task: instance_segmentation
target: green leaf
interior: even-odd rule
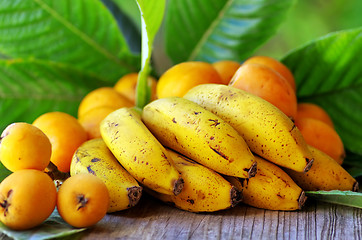
[[[362,125],[362,69],[360,65],[362,61],[362,28],[347,30],[329,34],[326,36],[311,42],[291,52],[281,60],[288,66],[294,74],[297,85],[297,94],[299,102],[312,102],[317,104],[324,108],[330,115],[335,124],[336,129],[343,141],[346,148],[352,152],[362,155],[362,131],[360,130]]]
[[[46,112],[53,111],[62,111],[76,116],[78,106],[82,98],[90,91],[98,87],[107,85],[104,81],[95,76],[84,73],[67,65],[45,61],[33,60],[25,60],[20,59],[16,60],[0,60],[0,129],[4,129],[9,124],[16,121],[33,122],[37,117]]]
[[[141,28],[135,25],[134,21],[129,16],[122,11],[125,9],[120,9],[120,5],[119,7],[115,2],[116,1],[108,0],[101,0],[104,4],[109,10],[112,14],[116,20],[121,31],[124,37],[125,38],[130,49],[134,54],[140,54],[141,50]],[[135,6],[135,10],[137,11],[140,23],[140,19],[138,7],[135,1],[133,0],[131,1],[121,1],[124,5],[129,6]]]
[[[56,209],[49,218],[43,223],[39,226],[29,230],[19,231],[15,231],[10,229],[0,222],[0,231],[9,237],[18,240],[38,239],[37,240],[65,237],[79,233],[87,229],[85,228],[74,228],[66,223],[60,216]]]
[[[6,168],[5,167],[0,161],[0,183],[8,176],[13,172],[10,171]]]
[[[131,0],[126,1],[122,0],[112,0],[114,3],[118,5],[118,6],[125,15],[132,21],[135,26],[137,26],[137,29],[141,31],[141,18],[139,9],[136,1],[134,0],[129,1]]]
[[[66,63],[75,67],[91,73],[100,76],[110,82],[114,82],[123,75],[130,72],[137,72],[140,66],[139,57],[132,55],[124,38],[118,28],[117,23],[105,6],[98,0],[64,0],[60,1],[48,0],[18,0],[14,1],[3,1],[0,5],[0,52],[14,58],[25,58],[32,57],[40,59]]]
[[[362,208],[362,193],[358,192],[346,191],[332,190],[334,191],[306,191],[306,195],[311,198],[321,201],[347,206],[359,208]]]
[[[197,1],[191,0],[170,0],[168,6],[165,19],[165,36],[166,52],[174,63],[197,60],[201,61],[212,62],[224,59],[241,61],[248,57],[269,38],[274,34],[290,8],[294,4],[295,0],[201,0]]]
[[[142,32],[141,63],[141,70],[139,73],[137,86],[136,91],[136,107],[141,109],[150,101],[151,97],[151,90],[148,84],[147,78],[151,70],[150,68],[150,64],[153,47],[154,38],[159,29],[163,19],[165,7],[165,0],[137,0],[138,5],[141,13],[142,27]]]

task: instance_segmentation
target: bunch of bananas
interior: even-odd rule
[[[121,108],[112,112],[101,122],[100,129],[102,138],[90,140],[82,145],[74,155],[71,167],[71,176],[80,172],[89,172],[101,178],[110,189],[111,204],[109,212],[119,211],[134,206],[139,201],[143,190],[165,202],[187,211],[196,212],[211,212],[233,207],[240,202],[259,208],[275,210],[300,210],[306,201],[305,190],[358,190],[358,182],[329,156],[306,144],[301,134],[292,121],[275,106],[259,97],[242,90],[222,84],[203,84],[192,88],[184,97],[168,97],[155,100],[145,106],[141,114],[131,108]]]

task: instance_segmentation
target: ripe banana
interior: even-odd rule
[[[323,190],[327,191],[331,190],[354,191],[358,191],[358,182],[340,165],[332,158],[323,152],[311,146],[308,146],[313,155],[314,159],[314,163],[310,170],[306,173],[299,173],[288,169],[284,169],[292,178],[296,183],[306,191],[314,191]]]
[[[176,167],[180,172],[185,182],[182,192],[176,196],[167,195],[148,191],[151,195],[163,201],[171,204],[181,209],[192,212],[213,212],[233,207],[241,201],[242,197],[241,193],[220,175],[214,171],[199,164],[171,150],[168,150]]]
[[[169,159],[168,153],[158,140],[152,134],[142,122],[140,116],[135,110],[128,108],[121,108],[109,114],[100,124],[100,129],[103,140],[122,166],[139,182],[143,185],[158,192],[166,194],[175,195],[179,194],[183,186],[183,180],[173,164]]]
[[[280,168],[274,164],[256,155],[256,159],[258,168],[257,174],[252,179],[243,179],[227,176],[224,178],[236,187],[243,193],[243,202],[248,205],[259,208],[273,210],[281,210],[288,211],[301,209],[305,202],[306,198],[304,191],[293,181],[291,177]]]
[[[90,140],[84,143],[78,148],[74,154],[71,162],[70,171],[71,176],[81,173],[89,173],[97,176],[105,183],[108,189],[110,197],[110,204],[108,210],[109,213],[126,209],[134,206],[138,203],[142,193],[142,187],[140,187],[137,181],[121,166],[101,138]]]
[[[145,106],[142,113],[142,119],[146,125],[162,144],[186,156],[203,165],[223,174],[246,178],[254,176],[256,171],[256,166],[254,157],[244,140],[230,125],[217,116],[198,105],[186,99],[178,97],[171,97],[167,98],[162,98],[154,101]]]
[[[183,97],[198,104],[217,115],[234,127],[246,141],[252,152],[280,166],[292,169],[299,172],[307,172],[310,168],[313,162],[312,156],[300,132],[289,118],[275,106],[263,99],[247,92],[230,86],[217,84],[202,84],[191,89]]]

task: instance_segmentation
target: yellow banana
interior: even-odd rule
[[[263,99],[247,92],[227,85],[211,84],[202,84],[191,89],[185,94],[184,98],[188,99],[198,104],[222,118],[236,129],[243,137],[252,151],[258,155],[280,166],[292,169],[299,172],[305,172],[309,170],[313,162],[312,156],[300,132],[289,118],[275,106]]]
[[[306,191],[314,191],[323,190],[327,191],[331,190],[354,191],[358,191],[358,182],[339,164],[332,158],[323,152],[311,146],[308,146],[313,155],[314,159],[314,163],[310,170],[306,173],[301,173],[286,169],[285,170],[292,178],[296,183]]]
[[[169,159],[168,153],[158,140],[152,134],[142,122],[140,116],[135,110],[128,108],[121,108],[109,114],[100,124],[100,129],[103,140],[122,166],[138,181],[143,185],[158,192],[173,195],[179,194],[183,186],[183,181],[175,167]]]
[[[257,174],[251,179],[243,179],[227,176],[225,176],[226,179],[243,193],[243,202],[251,206],[264,209],[275,210],[286,210],[288,211],[301,209],[305,202],[306,198],[304,191],[293,181],[291,177],[280,168],[274,164],[256,155],[256,159],[258,168]]]
[[[85,141],[76,151],[73,156],[71,163],[70,172],[71,176],[81,173],[89,173],[97,176],[105,183],[108,189],[110,197],[110,204],[107,212],[114,212],[126,209],[134,206],[138,203],[142,193],[142,187],[140,187],[137,181],[121,166],[101,138]]]
[[[171,150],[168,150],[176,167],[180,172],[185,182],[182,192],[176,196],[168,195],[147,191],[153,196],[165,202],[170,203],[181,209],[192,212],[212,212],[233,207],[240,202],[242,197],[241,193],[220,175],[214,171],[199,164]]]
[[[162,98],[154,101],[145,106],[142,113],[142,119],[146,125],[162,144],[194,160],[195,161],[220,173],[244,178],[248,178],[255,175],[256,167],[254,157],[244,140],[230,125],[217,116],[198,105],[186,99],[178,97],[171,97],[167,98]]]

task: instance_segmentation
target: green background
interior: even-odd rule
[[[259,48],[255,54],[265,55],[273,57],[280,58],[293,49],[312,40],[325,35],[331,32],[353,28],[362,26],[362,0],[299,0],[292,8],[287,16],[286,20],[281,25],[276,35],[275,35],[265,44],[260,48]]]

